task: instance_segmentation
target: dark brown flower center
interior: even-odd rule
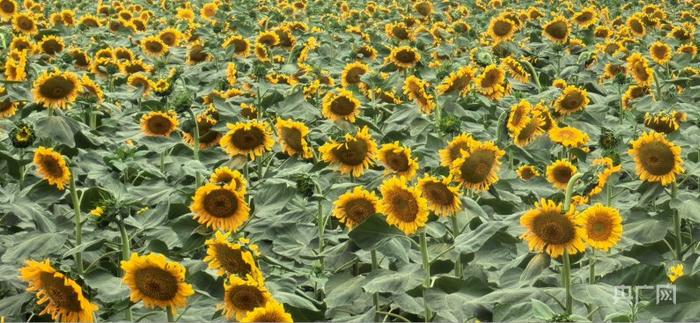
[[[389,151],[385,153],[385,160],[388,167],[392,170],[398,172],[403,172],[409,170],[409,161],[408,157],[406,153],[402,151],[397,153],[393,151]]]
[[[214,244],[213,246],[216,252],[217,258],[216,258],[226,272],[237,275],[243,277],[251,272],[251,267],[243,260],[242,253],[241,249],[233,249],[229,247],[224,244]]]
[[[573,91],[575,92],[568,93],[563,99],[561,103],[561,107],[565,110],[575,110],[580,109],[585,99],[581,92],[577,91]]]
[[[233,305],[235,307],[244,311],[251,311],[257,307],[263,306],[265,302],[265,298],[262,292],[257,288],[253,286],[245,285],[241,285],[243,286],[238,286],[230,290],[230,291],[226,296]]]
[[[263,145],[265,136],[264,132],[260,129],[256,127],[252,127],[248,129],[239,129],[234,132],[231,137],[231,141],[234,146],[242,150],[252,150]]]
[[[356,139],[352,139],[332,150],[333,155],[343,164],[347,165],[354,166],[362,165],[367,155],[369,148],[367,143],[363,140]]]
[[[653,175],[660,176],[668,174],[675,168],[675,156],[672,150],[666,144],[656,141],[655,142],[645,143],[639,147],[639,158],[642,166],[645,170]]]
[[[508,35],[512,30],[513,29],[513,25],[510,21],[503,19],[499,19],[494,22],[493,28],[493,32],[496,36],[501,37]]]
[[[303,149],[301,132],[297,129],[294,128],[284,127],[281,132],[281,135],[286,144],[294,150],[299,151]]]
[[[47,295],[52,303],[61,310],[65,310],[71,312],[80,312],[82,308],[79,300],[79,296],[74,289],[66,285],[63,278],[54,277],[54,274],[46,272],[42,272],[40,276],[41,284]]]
[[[358,198],[348,201],[344,206],[344,210],[347,217],[351,219],[355,223],[362,223],[368,218],[376,213],[376,210],[374,206],[370,201],[363,198]]]
[[[164,116],[160,115],[154,115],[147,119],[147,129],[151,132],[157,135],[165,135],[172,130],[173,125],[172,121],[168,118]]]
[[[412,64],[416,62],[416,53],[411,50],[405,49],[397,52],[396,57],[397,60],[402,63],[408,64]]]
[[[562,184],[568,184],[569,181],[573,174],[573,173],[571,168],[567,166],[558,166],[553,169],[553,176],[556,182]]]
[[[471,153],[469,157],[465,161],[460,168],[461,172],[461,176],[463,180],[469,183],[480,183],[485,181],[495,164],[496,158],[494,152],[485,150],[479,150]]]
[[[134,273],[135,281],[138,291],[148,297],[161,301],[166,301],[173,300],[177,294],[178,290],[178,281],[170,272],[156,267],[149,267],[140,269]]]
[[[533,222],[533,232],[548,245],[557,245],[566,244],[572,241],[575,237],[575,227],[571,220],[565,216],[557,212],[549,212],[538,215]]]
[[[548,24],[545,28],[545,32],[552,37],[558,40],[562,40],[566,38],[568,34],[568,27],[565,21],[555,21],[555,22]]]
[[[235,214],[239,207],[239,203],[234,193],[224,188],[219,188],[208,193],[203,200],[204,209],[212,216],[218,218],[227,218]]]
[[[54,76],[48,79],[40,85],[39,89],[39,93],[44,97],[54,100],[59,100],[64,99],[68,97],[70,93],[72,93],[76,86],[70,79],[64,77],[59,75],[60,76]]]
[[[455,196],[448,188],[445,184],[438,182],[429,182],[423,185],[423,192],[426,196],[429,201],[435,204],[449,206],[454,202]]]
[[[354,112],[356,108],[356,106],[354,102],[345,96],[337,96],[332,100],[330,109],[334,114],[344,116],[348,115]]]
[[[402,189],[397,189],[392,192],[389,197],[389,201],[391,205],[391,209],[395,211],[394,214],[400,221],[409,223],[414,221],[418,214],[418,204],[416,200],[413,195],[409,192]]]

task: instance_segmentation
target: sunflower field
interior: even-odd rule
[[[281,322],[306,321],[405,322],[550,321],[696,321],[700,319],[700,62],[698,51],[700,4],[693,1],[537,0],[0,0],[0,322],[195,321]]]

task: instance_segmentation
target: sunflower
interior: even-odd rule
[[[492,18],[487,29],[487,33],[491,38],[494,44],[496,44],[507,41],[511,40],[515,34],[516,30],[516,26],[514,22],[502,15]]]
[[[334,121],[339,121],[343,120],[354,123],[360,112],[361,103],[353,94],[352,92],[341,88],[338,92],[329,92],[323,97],[322,112],[323,116]]]
[[[435,110],[437,106],[433,96],[434,95],[428,94],[427,89],[429,86],[428,82],[417,77],[412,75],[405,79],[403,89],[403,93],[408,96],[409,100],[415,100],[419,106],[422,112],[428,114]]]
[[[276,46],[280,43],[280,39],[278,34],[272,31],[266,31],[259,34],[256,39],[256,44],[258,44],[262,45],[266,47],[271,47]]]
[[[81,17],[78,21],[78,25],[82,27],[89,28],[99,28],[102,24],[101,20],[97,17],[93,15],[87,14]]]
[[[660,65],[664,65],[668,63],[671,59],[672,50],[670,46],[660,41],[656,41],[650,46],[649,50],[649,54],[654,62]]]
[[[413,5],[414,10],[424,17],[426,17],[430,16],[433,11],[433,5],[431,1],[427,0],[423,0],[418,2]]]
[[[660,133],[669,134],[676,131],[680,128],[680,121],[676,116],[680,114],[676,111],[669,113],[661,112],[653,114],[646,112],[644,119],[644,125],[648,128]]]
[[[555,121],[551,114],[550,110],[545,105],[540,102],[533,107],[533,113],[538,119],[542,120],[541,127],[544,131],[548,131],[556,125]]]
[[[442,95],[450,93],[457,93],[463,97],[467,95],[471,89],[470,84],[474,79],[476,71],[473,67],[469,66],[464,66],[453,72],[443,79],[442,83],[435,88],[438,94]]]
[[[355,62],[346,65],[343,70],[341,76],[341,85],[346,88],[352,85],[357,85],[362,84],[361,77],[369,71],[369,66],[361,62]]]
[[[505,152],[501,150],[492,142],[477,142],[470,146],[469,151],[462,151],[462,155],[452,163],[450,171],[454,179],[462,185],[462,187],[474,190],[485,191],[499,179],[498,173],[500,169],[500,159],[504,156]]]
[[[584,239],[592,248],[607,251],[616,245],[620,241],[623,231],[622,222],[622,218],[618,209],[602,205],[598,203],[588,208],[579,215],[576,220],[577,224],[585,230],[582,230]]]
[[[610,176],[621,171],[621,165],[614,165],[613,161],[608,157],[604,157],[593,160],[592,164],[596,166],[603,166],[603,170],[597,175],[597,181],[594,187],[590,191],[587,195],[588,197],[592,197],[601,193],[605,187]]]
[[[562,209],[562,204],[549,200],[541,199],[539,203],[535,203],[535,208],[528,211],[520,217],[520,223],[527,231],[520,237],[528,242],[528,246],[530,250],[540,252],[545,252],[553,257],[561,256],[565,251],[572,255],[585,250],[585,246],[584,233],[582,228],[576,224],[575,220],[576,216],[574,207],[565,214]]]
[[[43,53],[52,56],[63,51],[65,45],[63,39],[59,37],[53,36],[44,36],[41,41],[36,45],[42,54]]]
[[[598,19],[597,10],[594,6],[589,6],[574,14],[572,18],[573,22],[583,29],[586,29],[593,25],[595,25]]]
[[[84,75],[81,79],[82,90],[82,94],[85,95],[94,97],[98,102],[104,102],[104,93],[102,89],[96,82],[86,75]]]
[[[640,53],[634,53],[628,57],[626,61],[626,65],[627,73],[631,75],[637,84],[639,86],[646,87],[650,87],[654,81],[654,72],[649,66],[647,59],[643,57]]]
[[[136,56],[131,49],[123,47],[119,47],[114,49],[114,58],[121,62],[130,61],[136,60]]]
[[[26,12],[22,12],[14,15],[12,21],[13,29],[18,32],[30,35],[34,35],[38,33],[38,24],[35,18],[32,13]]]
[[[564,116],[583,110],[589,104],[590,100],[588,97],[588,92],[584,89],[571,85],[569,85],[563,90],[561,94],[554,103],[555,110],[560,114]]]
[[[307,159],[313,157],[313,153],[307,141],[307,137],[309,133],[309,129],[304,123],[291,120],[292,119],[286,120],[278,118],[275,126],[277,131],[279,142],[284,152],[290,156],[294,156],[298,154],[303,158]]]
[[[416,174],[419,167],[418,163],[411,157],[411,149],[407,147],[402,147],[397,140],[396,142],[385,144],[379,149],[378,158],[384,165],[386,174],[394,174],[407,179],[408,180],[412,179]]]
[[[284,306],[272,300],[269,301],[264,305],[266,306],[258,307],[251,311],[244,317],[239,321],[244,323],[253,322],[293,322],[292,316],[284,310]]]
[[[378,55],[377,51],[372,45],[366,44],[355,49],[355,52],[358,56],[358,58],[363,59],[368,59],[372,61],[376,59]]]
[[[642,20],[643,16],[639,13],[637,13],[628,18],[627,22],[627,26],[634,36],[641,38],[642,37],[646,35],[646,29],[645,25]]]
[[[469,152],[472,147],[478,143],[470,134],[463,133],[455,137],[449,142],[447,146],[439,151],[440,162],[442,166],[450,168],[453,162],[461,157],[463,151]]]
[[[13,51],[18,51],[29,50],[33,49],[35,45],[33,43],[31,39],[26,36],[14,36],[10,45],[10,50]]]
[[[19,102],[10,101],[9,97],[4,99],[0,100],[0,118],[9,118],[15,115],[17,110],[19,106]],[[7,95],[7,90],[2,86],[0,86],[0,97],[3,97]]]
[[[541,175],[538,169],[532,165],[523,165],[518,168],[516,172],[519,178],[526,181],[539,176]]]
[[[244,279],[234,276],[229,276],[224,285],[224,301],[223,306],[218,306],[223,308],[223,314],[230,320],[234,318],[239,321],[243,319],[247,314],[256,308],[265,306],[267,302],[272,300],[272,296],[265,287],[262,281],[258,281],[254,279]]]
[[[244,58],[248,56],[250,51],[250,42],[241,36],[239,35],[233,35],[225,40],[222,46],[224,48],[233,47],[233,54],[241,58]]]
[[[197,189],[190,208],[196,221],[213,229],[231,230],[235,232],[242,224],[248,220],[250,208],[244,198],[244,194],[231,185],[219,185],[210,183],[204,185]]]
[[[169,52],[169,46],[164,43],[159,37],[154,35],[154,36],[145,37],[141,41],[141,47],[144,53],[149,56],[154,57],[162,57]]]
[[[168,308],[173,310],[187,305],[187,297],[193,295],[194,291],[191,285],[185,282],[185,267],[176,262],[169,261],[164,255],[157,253],[153,253],[143,256],[133,252],[129,260],[121,262],[121,267],[124,272],[123,282],[131,289],[130,300],[135,303],[143,301],[145,308]]]
[[[141,118],[140,123],[141,129],[145,136],[157,136],[168,137],[178,128],[179,124],[176,113],[172,110],[166,112],[154,111],[144,114]]]
[[[226,79],[227,81],[230,86],[234,86],[236,84],[237,80],[237,75],[236,77],[237,71],[237,67],[235,63],[228,63],[226,69]]]
[[[523,99],[518,103],[513,105],[511,108],[507,123],[507,127],[510,132],[514,133],[518,132],[528,125],[531,119],[530,115],[532,110],[532,106],[527,100]]]
[[[545,132],[544,128],[545,122],[542,117],[540,112],[535,110],[532,114],[528,121],[524,126],[513,133],[513,139],[515,144],[520,147],[525,147],[538,138]]]
[[[183,37],[183,35],[178,29],[174,28],[167,28],[158,33],[158,38],[166,45],[170,47],[174,47],[178,46]]]
[[[93,60],[90,68],[91,72],[98,76],[105,78],[120,71],[121,68],[118,61],[113,58],[100,57]]]
[[[577,167],[573,165],[570,161],[566,160],[560,159],[551,164],[546,168],[547,180],[555,187],[562,190],[566,190],[568,183],[571,178],[577,171]]]
[[[566,127],[554,127],[549,130],[549,135],[551,140],[564,146],[568,148],[576,148],[581,147],[586,145],[589,140],[589,136],[584,132],[578,129],[573,127],[568,126]]]
[[[623,95],[622,100],[622,105],[625,110],[629,110],[632,106],[632,100],[640,98],[649,94],[649,88],[647,87],[635,85],[630,85]]]
[[[46,71],[39,76],[33,84],[32,92],[35,102],[41,104],[48,109],[55,108],[66,109],[75,101],[82,89],[81,83],[79,78],[75,73],[69,72],[63,72],[56,70],[52,72]]]
[[[62,191],[71,179],[71,173],[62,155],[51,148],[40,146],[35,152],[33,162],[36,166],[41,177],[48,181],[50,185],[54,185]]]
[[[449,186],[452,181],[451,175],[442,179],[426,174],[425,176],[418,181],[417,187],[422,197],[426,199],[428,208],[431,211],[440,216],[451,216],[457,214],[461,209],[460,191],[458,186]]]
[[[18,81],[18,82],[27,80],[27,75],[26,71],[27,67],[27,58],[28,50],[11,50],[6,60],[5,65],[5,79],[9,81]]]
[[[191,65],[195,65],[212,59],[212,55],[207,52],[201,40],[198,40],[190,44],[187,54],[187,63]]]
[[[52,319],[56,321],[67,322],[93,322],[95,312],[100,308],[84,297],[82,289],[75,281],[53,268],[48,259],[40,262],[32,260],[26,260],[24,267],[20,268],[20,279],[28,283],[27,292],[36,292],[37,304],[46,304],[46,306],[39,316],[50,314]]]
[[[506,84],[505,71],[496,65],[492,64],[485,68],[481,74],[475,79],[478,91],[485,96],[493,100],[498,100],[504,96],[510,91],[508,85]]]
[[[204,259],[209,268],[217,271],[217,275],[222,276],[227,275],[231,277],[235,276],[245,279],[251,277],[255,280],[262,281],[262,275],[257,266],[253,257],[253,253],[245,248],[240,243],[233,243],[228,240],[232,232],[224,232],[216,231],[215,236],[205,241],[207,248],[207,255]]]
[[[9,21],[14,15],[17,11],[18,10],[18,6],[15,0],[0,0],[0,19],[3,21]]]
[[[639,138],[631,143],[632,147],[628,152],[634,159],[636,164],[636,171],[642,181],[657,182],[665,186],[675,181],[676,176],[684,172],[683,163],[680,147],[667,140],[663,134],[651,131],[644,134]]]
[[[566,42],[569,36],[571,29],[568,20],[562,16],[557,16],[545,24],[543,28],[543,35],[547,38],[556,43],[562,44]]]
[[[194,20],[195,18],[195,14],[194,12],[191,8],[188,7],[184,8],[178,8],[176,12],[176,16],[179,20],[190,21],[190,22]]]
[[[238,171],[225,166],[223,166],[215,169],[211,175],[209,181],[216,184],[223,185],[228,185],[234,188],[243,195],[245,195],[247,190],[247,181],[243,175]]]
[[[420,60],[421,56],[419,52],[415,49],[411,47],[407,46],[400,46],[392,49],[387,59],[389,61],[401,69],[406,69],[414,67]]]
[[[379,211],[387,217],[387,223],[396,226],[407,235],[412,234],[425,225],[427,221],[429,212],[426,199],[422,197],[416,188],[408,187],[404,178],[398,177],[393,177],[384,181],[380,187],[382,198],[379,203]]]
[[[522,83],[529,83],[529,74],[525,70],[521,64],[511,56],[508,56],[502,60],[501,63],[502,68],[506,70],[511,76],[517,80]]]
[[[385,32],[390,38],[394,38],[398,40],[410,40],[414,39],[414,36],[405,23],[401,22],[394,23],[390,23],[385,25]]]
[[[203,5],[200,11],[200,17],[205,20],[211,22],[215,21],[215,17],[219,8],[218,2],[211,2]]]
[[[135,59],[133,60],[120,62],[119,66],[121,71],[125,74],[130,76],[137,73],[150,73],[154,68],[140,59]]]
[[[684,264],[680,263],[670,267],[667,274],[669,280],[673,285],[677,279],[685,275],[684,268]]]
[[[252,120],[247,122],[240,122],[233,124],[228,124],[229,131],[220,139],[219,144],[230,156],[242,155],[246,156],[252,160],[258,156],[262,156],[264,152],[271,151],[274,145],[274,141],[270,125],[266,122],[256,120]]]
[[[677,52],[681,54],[685,54],[689,55],[692,60],[696,55],[697,55],[698,51],[697,47],[695,45],[691,44],[684,44],[679,47],[678,46]]]
[[[379,200],[375,193],[366,190],[359,186],[357,186],[351,191],[349,191],[340,196],[334,203],[332,214],[337,218],[340,223],[344,223],[346,227],[350,230],[362,223],[377,212],[377,205]]]
[[[346,134],[342,143],[331,141],[318,148],[322,155],[322,160],[328,163],[339,165],[339,171],[343,174],[350,174],[355,177],[359,177],[363,175],[365,171],[370,165],[374,163],[375,156],[377,152],[377,145],[369,132],[368,128],[364,126],[354,135]]]

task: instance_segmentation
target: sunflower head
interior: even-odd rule
[[[387,59],[396,66],[401,69],[406,69],[414,67],[421,59],[421,54],[415,49],[411,47],[407,46],[400,46],[392,49]]]
[[[526,212],[520,219],[520,223],[527,231],[520,237],[527,241],[530,250],[538,252],[545,252],[553,257],[561,256],[565,251],[572,255],[585,250],[584,231],[575,221],[575,212],[573,208],[567,213],[564,213],[561,203],[555,203],[554,201],[542,199],[540,202],[536,203],[534,208]]]
[[[223,312],[226,317],[230,320],[234,318],[239,321],[243,319],[247,314],[256,308],[265,306],[267,302],[272,300],[272,296],[264,285],[262,281],[249,277],[244,279],[236,276],[231,275],[224,283],[224,295]]]
[[[333,215],[350,230],[362,223],[377,212],[378,206],[378,198],[375,193],[366,190],[359,186],[357,186],[351,191],[349,191],[342,195],[334,202]]]
[[[498,173],[500,169],[500,160],[506,153],[501,150],[492,142],[477,142],[471,146],[469,151],[462,151],[462,155],[452,163],[450,171],[454,179],[458,182],[465,188],[481,191],[487,191],[499,178]]]
[[[39,147],[35,152],[33,162],[42,178],[48,181],[50,185],[54,185],[61,190],[63,190],[70,180],[71,176],[71,172],[67,165],[63,156],[51,148]]]
[[[476,71],[473,67],[469,66],[465,66],[449,74],[436,89],[437,93],[441,95],[452,93],[457,93],[461,96],[466,96],[471,88],[470,86],[475,77]]]
[[[670,267],[667,273],[668,278],[671,283],[673,284],[679,278],[683,276],[684,276],[685,272],[684,271],[684,267],[683,263],[679,263]]]
[[[34,101],[41,104],[45,107],[51,109],[57,108],[66,109],[76,100],[82,88],[79,77],[75,73],[69,72],[62,72],[57,70],[52,72],[44,72],[36,80],[33,85],[32,93],[34,97]]]
[[[561,94],[554,103],[555,110],[563,116],[565,116],[582,110],[589,104],[590,100],[588,97],[588,92],[584,89],[571,85],[569,85],[563,90]]]
[[[7,21],[11,19],[15,13],[19,10],[19,7],[15,0],[0,0],[0,17],[3,21]]]
[[[519,132],[521,130],[528,124],[531,119],[530,114],[532,110],[532,106],[527,100],[523,99],[518,103],[512,106],[510,112],[507,123],[507,127],[510,132],[513,133]]]
[[[299,155],[300,156],[307,159],[313,157],[313,152],[307,141],[307,137],[309,133],[309,129],[304,123],[291,120],[286,120],[278,118],[276,123],[276,127],[279,141],[285,153],[291,156]]]
[[[264,152],[273,150],[274,142],[270,126],[268,123],[256,120],[252,120],[247,122],[240,122],[233,124],[228,124],[229,131],[220,139],[219,144],[230,156],[244,155],[251,159],[262,156]]]
[[[556,43],[562,44],[566,42],[570,34],[571,30],[570,25],[567,19],[562,16],[558,16],[546,23],[543,29],[543,35],[547,38]]]
[[[141,47],[144,53],[149,56],[156,57],[161,57],[165,55],[169,52],[169,46],[164,43],[159,37],[154,35],[155,36],[150,36],[145,38],[141,40]]]
[[[568,126],[566,127],[554,127],[549,130],[549,135],[552,141],[560,144],[568,148],[577,148],[585,146],[590,139],[588,135],[582,131],[578,129],[573,127]]]
[[[460,192],[459,187],[450,185],[453,179],[449,176],[442,179],[427,174],[422,178],[420,179],[417,185],[419,191],[422,197],[426,199],[429,210],[440,216],[452,216],[461,210]]]
[[[470,134],[464,133],[453,138],[444,149],[439,150],[440,161],[441,165],[449,168],[455,160],[459,159],[462,155],[462,151],[470,151],[471,147],[478,143]]]
[[[249,54],[251,45],[249,41],[239,35],[233,35],[225,40],[222,46],[226,48],[232,47],[234,55],[241,57],[247,57]]]
[[[292,316],[284,310],[283,305],[278,303],[273,300],[269,300],[264,306],[258,307],[251,311],[244,317],[239,321],[243,323],[254,322],[293,322]]]
[[[146,136],[157,136],[168,137],[178,128],[179,124],[177,118],[177,114],[173,111],[162,112],[158,111],[153,111],[142,116],[140,123],[142,131]]]
[[[387,174],[394,174],[405,178],[408,180],[412,179],[416,174],[419,167],[418,164],[411,155],[411,149],[400,145],[398,141],[393,143],[385,144],[380,148],[378,155],[379,160],[384,164]]]
[[[31,35],[37,34],[39,29],[37,21],[33,13],[29,12],[21,12],[15,14],[12,19],[12,24],[14,30],[20,33]]]
[[[32,126],[23,122],[17,124],[15,128],[9,133],[13,147],[18,148],[25,148],[31,146],[34,142],[36,138],[34,130]]]
[[[665,186],[675,181],[677,175],[681,174],[684,170],[680,147],[667,140],[663,134],[652,131],[644,134],[639,138],[631,143],[633,147],[629,150],[629,154],[634,158],[636,165],[636,171],[642,181],[657,182]]]
[[[644,125],[648,128],[660,133],[669,134],[676,131],[680,128],[680,123],[682,119],[680,120],[676,118],[677,112],[668,113],[662,112],[651,114],[647,112],[644,118]]]
[[[479,76],[475,80],[478,91],[485,96],[493,100],[498,100],[510,92],[510,88],[506,81],[506,75],[504,70],[495,64],[491,64],[485,68]]]
[[[27,291],[35,293],[38,300],[37,304],[45,304],[46,308],[38,315],[50,314],[52,319],[63,322],[94,322],[94,313],[98,310],[98,306],[90,302],[84,296],[81,287],[73,280],[53,268],[49,260],[39,262],[31,260],[27,260],[24,267],[20,269],[20,279],[28,283]]]
[[[518,177],[526,181],[539,176],[541,175],[539,171],[535,166],[531,165],[523,165],[518,168],[516,172],[517,172]]]
[[[188,297],[195,293],[191,285],[185,282],[185,267],[178,263],[170,261],[162,254],[153,253],[143,256],[133,252],[129,260],[121,262],[121,267],[124,272],[123,280],[131,291],[130,298],[132,302],[136,302],[143,301],[146,308],[170,308],[174,309],[186,306]]]
[[[325,117],[334,121],[339,121],[344,120],[353,123],[355,122],[357,116],[359,116],[361,104],[359,100],[354,96],[352,92],[341,88],[337,93],[333,92],[329,92],[324,96],[323,101],[322,113]]]
[[[406,234],[412,234],[425,225],[427,221],[429,212],[426,199],[422,197],[416,188],[408,187],[404,178],[397,177],[393,177],[381,183],[380,190],[382,197],[379,203],[379,211],[387,217],[387,223],[397,227]]]
[[[204,259],[210,269],[216,270],[218,275],[225,275],[234,276],[245,279],[250,277],[254,280],[259,281],[263,280],[262,275],[258,268],[254,259],[254,252],[241,243],[233,243],[228,240],[232,232],[223,233],[217,230],[215,236],[205,242],[207,249],[207,255]]]
[[[245,195],[248,183],[244,176],[238,171],[225,166],[221,166],[214,170],[210,177],[209,182],[221,185],[228,185],[234,187],[238,191]]]
[[[361,77],[365,74],[369,72],[369,66],[361,62],[353,62],[345,66],[341,74],[341,83],[343,87],[348,87],[352,85],[357,85],[362,82]]]
[[[618,209],[617,209],[600,204],[596,204],[588,208],[579,215],[576,220],[583,229],[582,231],[584,240],[593,248],[606,251],[615,246],[620,240],[623,232],[622,223],[622,218]]]
[[[628,57],[626,61],[626,69],[628,74],[630,74],[637,84],[638,86],[645,87],[650,87],[654,81],[654,72],[649,66],[647,59],[643,57],[640,53],[634,53]]]
[[[65,47],[63,39],[59,37],[53,36],[44,36],[41,41],[37,44],[37,48],[41,53],[46,54],[52,56],[57,54],[61,52]]]
[[[579,26],[584,29],[596,24],[598,17],[597,13],[598,13],[597,9],[593,6],[589,6],[574,14],[572,21]]]
[[[512,39],[517,29],[516,24],[511,20],[501,15],[491,19],[487,31],[493,42],[493,43],[497,44]]]
[[[566,160],[558,160],[548,166],[546,170],[547,175],[547,179],[551,184],[557,188],[562,190],[566,190],[568,183],[571,178],[577,171],[577,167],[573,165],[570,161]]]
[[[667,64],[670,60],[672,55],[672,51],[671,47],[667,44],[660,41],[656,41],[650,46],[649,50],[649,54],[654,61],[658,64],[663,65]]]
[[[247,202],[243,194],[231,185],[220,185],[209,183],[197,189],[190,208],[196,220],[200,223],[214,229],[230,230],[234,231],[238,229],[242,224],[248,220],[250,210]]]
[[[343,174],[351,174],[356,177],[362,176],[367,168],[374,163],[375,156],[377,152],[377,145],[369,132],[369,129],[365,126],[358,131],[355,135],[346,134],[343,142],[339,143],[334,141],[329,142],[318,148],[322,155],[322,159],[326,162],[339,166],[339,171]]]

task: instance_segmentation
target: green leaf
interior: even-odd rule
[[[394,227],[387,224],[383,217],[376,215],[369,218],[364,222],[353,229],[348,235],[353,242],[363,249],[368,250],[376,249],[380,245],[386,241],[395,237],[405,236],[401,231]]]
[[[492,222],[487,222],[479,226],[472,231],[466,231],[459,235],[455,240],[456,249],[462,253],[472,253],[478,251],[487,241],[490,238],[500,230],[505,228],[507,224],[501,221],[490,221]]]
[[[35,259],[41,259],[60,250],[68,239],[68,235],[61,233],[40,233],[38,234],[28,234],[17,238],[20,242],[8,249],[6,253],[1,258],[3,262],[12,262],[19,263],[28,258]]]

